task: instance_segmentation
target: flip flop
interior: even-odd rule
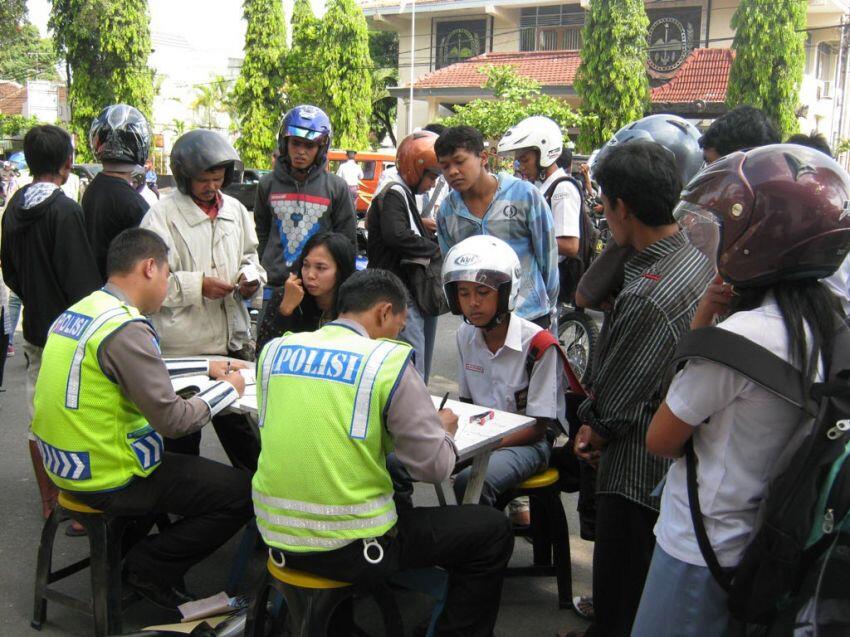
[[[71,537],[83,537],[87,535],[86,529],[74,521],[72,520],[70,524],[66,528],[64,532],[66,536]]]
[[[581,617],[588,620],[594,620],[595,615],[592,596],[577,596],[572,599],[573,610]]]

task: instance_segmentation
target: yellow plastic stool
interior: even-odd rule
[[[529,527],[514,529],[515,536],[531,537],[533,548],[533,566],[509,567],[505,573],[510,576],[555,576],[557,581],[558,601],[559,608],[570,608],[572,604],[571,565],[568,525],[560,496],[559,471],[555,468],[550,468],[530,477],[513,489],[503,494],[496,503],[497,508],[504,509],[510,501],[518,497],[528,496],[530,501],[531,523]]]
[[[89,514],[102,514],[102,511],[92,508],[77,500],[71,495],[65,492],[60,492],[58,498],[58,504],[70,512],[73,512]]]
[[[350,583],[343,582],[325,578],[309,573],[285,567],[279,567],[270,557],[267,563],[268,573],[276,580],[299,588],[314,589],[335,589],[349,587]]]

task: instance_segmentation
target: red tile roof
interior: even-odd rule
[[[490,52],[443,68],[428,74],[416,81],[415,88],[481,88],[487,77],[478,70],[485,65],[513,65],[520,75],[534,79],[543,86],[569,86],[573,84],[580,61],[579,51],[550,51],[546,52]],[[689,103],[699,100],[709,103],[720,103],[725,101],[730,67],[735,53],[728,49],[694,49],[670,81],[652,89],[652,102],[657,103]]]
[[[539,52],[492,52],[483,54],[438,70],[424,76],[416,81],[415,88],[482,87],[487,77],[479,71],[480,67],[490,65],[513,65],[520,75],[534,79],[544,86],[559,85],[572,85],[580,62],[579,51],[543,51]]]
[[[694,49],[670,81],[652,89],[652,102],[657,103],[688,103],[700,100],[707,103],[722,103],[726,100],[729,74],[735,53],[730,49],[714,49]]]
[[[18,115],[22,114],[27,95],[26,87],[15,82],[0,80],[0,113],[10,115]]]

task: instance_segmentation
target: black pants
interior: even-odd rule
[[[549,329],[551,322],[551,317],[549,314],[545,314],[530,321],[544,329]]]
[[[75,497],[90,506],[114,515],[145,516],[167,513],[181,515],[181,519],[155,535],[147,535],[134,545],[126,556],[125,567],[146,578],[166,584],[178,584],[189,568],[211,554],[239,530],[253,515],[251,492],[251,476],[247,471],[232,468],[206,458],[166,453],[160,466],[149,477],[137,479],[124,489],[112,492],[95,494],[75,493]]]
[[[10,335],[6,334],[3,326],[5,318],[5,309],[0,308],[0,388],[3,385],[4,369],[7,357]]]
[[[437,634],[470,637],[489,637],[493,632],[499,608],[504,569],[513,551],[513,533],[506,517],[499,511],[479,505],[400,509],[398,523],[391,533],[379,540],[385,551],[384,559],[377,565],[368,564],[363,557],[363,542],[357,541],[341,549],[324,553],[296,554],[288,552],[285,556],[287,566],[329,578],[367,585],[379,582],[392,572],[412,568],[440,566],[449,571],[449,587],[447,603],[437,626]]]
[[[249,470],[252,474],[256,471],[260,448],[259,439],[255,429],[243,414],[221,413],[212,418],[212,423],[220,442],[232,465],[236,468]],[[200,455],[201,430],[178,439],[164,439],[166,452],[196,456]]]
[[[587,637],[629,637],[639,604],[655,544],[653,529],[659,513],[621,496],[608,494],[596,494],[596,537],[593,561],[593,594],[595,622],[587,631]]]

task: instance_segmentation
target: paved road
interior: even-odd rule
[[[37,545],[42,526],[37,489],[34,481],[26,444],[26,399],[24,385],[25,361],[19,346],[17,356],[8,360],[6,368],[5,392],[0,394],[0,482],[3,486],[2,508],[4,519],[0,536],[0,559],[4,574],[0,584],[0,636],[12,637],[37,635],[29,626]],[[554,578],[512,578],[506,580],[496,635],[502,637],[525,635],[551,636],[564,627],[580,627],[582,623],[571,610],[557,610]],[[431,388],[434,394],[456,390],[456,358],[454,333],[459,322],[456,317],[447,316],[440,319]],[[188,575],[187,582],[189,589],[200,595],[214,594],[223,588],[235,546],[231,541]],[[579,539],[574,495],[563,495],[572,534],[571,541],[574,589],[577,594],[589,594],[592,545]],[[64,635],[83,636],[91,634],[90,621],[83,615],[57,605],[49,605],[47,622],[41,632],[45,637]],[[129,632],[147,625],[169,621],[173,617],[144,602],[138,602],[125,612],[125,631]],[[88,550],[86,539],[66,538],[59,529],[54,552],[55,564],[66,563],[85,555]],[[88,591],[87,570],[64,582],[67,592],[82,596]],[[415,625],[424,609],[425,600],[410,597],[404,600],[410,608],[405,614],[406,625]],[[204,434],[204,455],[227,461],[212,431]],[[531,559],[530,544],[518,539],[512,564],[529,564]],[[358,622],[367,628],[374,625],[375,615],[370,604],[365,602],[357,608]],[[437,504],[432,487],[418,484],[415,499],[418,505]],[[262,573],[263,555],[257,554],[252,570],[254,578]]]

